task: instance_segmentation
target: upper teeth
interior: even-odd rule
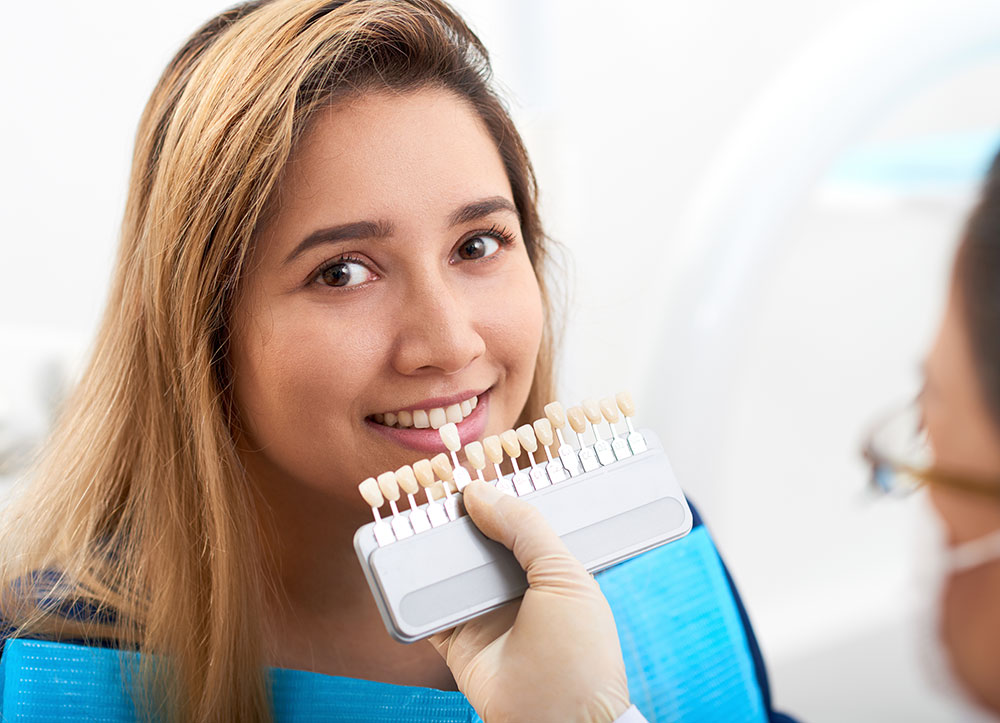
[[[478,397],[474,396],[469,399],[446,407],[439,407],[428,409],[380,413],[373,415],[374,421],[381,424],[403,428],[432,428],[437,429],[450,422],[458,424],[471,414],[478,404]]]

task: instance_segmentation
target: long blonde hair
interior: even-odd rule
[[[139,125],[121,242],[111,293],[89,365],[66,407],[29,485],[8,507],[0,540],[3,618],[20,635],[108,642],[145,652],[137,697],[147,712],[177,720],[269,720],[270,712],[261,651],[263,594],[275,584],[261,539],[255,490],[244,473],[233,441],[240,416],[232,401],[228,346],[231,312],[250,258],[253,239],[291,150],[316,110],[347,95],[385,87],[403,90],[433,85],[451,90],[471,104],[495,140],[510,181],[525,241],[545,298],[546,246],[538,215],[534,176],[525,149],[504,106],[491,89],[488,52],[452,8],[438,0],[278,0],[240,5],[207,22],[178,52],[157,84]],[[552,395],[552,333],[547,327],[523,420],[536,417]],[[151,666],[152,652],[168,664]]]

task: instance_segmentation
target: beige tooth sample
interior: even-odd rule
[[[440,408],[434,408],[427,412],[430,428],[438,429],[448,422],[444,409]]]
[[[501,464],[503,457],[503,449],[501,441],[497,435],[487,436],[483,441],[483,445],[486,456],[492,464]]]
[[[531,455],[537,450],[538,444],[533,427],[529,424],[524,424],[516,429],[516,435],[521,447],[522,447]]]
[[[631,394],[627,391],[622,391],[617,394],[615,398],[619,409],[625,417],[633,417],[635,414],[635,406]]]
[[[600,406],[597,401],[591,398],[583,400],[582,404],[584,414],[591,424],[596,424],[602,421],[603,418],[601,412]]]
[[[566,412],[567,418],[570,426],[578,435],[582,435],[586,429],[587,418],[582,408],[578,406],[572,406]]]
[[[516,460],[520,454],[520,444],[517,433],[513,430],[507,430],[500,435],[500,439],[504,450],[512,460]]]
[[[471,399],[471,408],[474,409],[478,406],[479,397],[474,395]]]
[[[409,465],[405,465],[394,472],[399,486],[407,495],[411,495],[417,493],[419,488],[413,469]]]
[[[378,413],[373,415],[373,420],[376,422],[381,424],[384,423],[384,414],[382,413]]]
[[[460,404],[452,404],[444,410],[446,421],[450,423],[460,423],[463,419],[463,412]]]
[[[394,471],[388,471],[379,475],[377,479],[378,487],[384,497],[391,502],[396,502],[400,497],[400,491]]]
[[[383,496],[376,478],[368,478],[359,484],[359,490],[365,502],[370,506],[376,510],[381,507],[384,502]]]
[[[474,469],[481,470],[485,468],[486,462],[485,454],[483,444],[478,441],[474,441],[465,446],[465,454],[468,461]]]
[[[610,397],[600,399],[600,409],[605,420],[612,425],[618,422],[619,418],[619,411],[614,399]]]
[[[445,446],[449,451],[456,452],[461,448],[460,436],[455,423],[450,422],[440,427],[439,432],[440,436]]]
[[[420,429],[429,428],[431,425],[428,417],[428,413],[424,410],[415,410],[412,412],[413,426]]]
[[[471,400],[465,400],[460,403],[460,408],[461,414],[463,418],[469,416],[472,410],[472,405]]]
[[[453,475],[453,469],[447,454],[442,452],[431,459],[430,463],[434,472],[438,478],[446,482],[452,481]]]
[[[554,440],[552,424],[549,419],[545,418],[537,419],[533,424],[533,428],[536,436],[540,444],[544,447],[548,447],[554,444]]]
[[[555,429],[560,429],[564,427],[566,423],[566,415],[560,402],[556,401],[546,405],[543,410],[548,420]]]
[[[421,487],[428,488],[434,485],[435,481],[434,471],[429,459],[421,459],[413,464],[412,468],[415,476]]]
[[[413,426],[413,414],[408,411],[402,411],[397,414],[397,422],[400,427],[404,427],[408,428]]]
[[[394,426],[397,421],[397,415],[393,413],[389,412],[384,414],[383,417],[384,417],[383,422],[386,426]]]

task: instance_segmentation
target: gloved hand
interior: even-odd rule
[[[464,488],[464,502],[469,515],[484,534],[509,548],[526,572],[529,587],[522,599],[430,638],[431,642],[445,659],[457,683],[485,723],[516,721],[605,723],[616,719],[630,707],[625,669],[612,612],[595,581],[567,549],[535,507],[476,480]]]

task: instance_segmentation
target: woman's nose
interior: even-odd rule
[[[393,356],[393,367],[402,374],[438,373],[453,374],[466,368],[486,352],[486,344],[475,319],[482,311],[476,303],[445,283],[425,283],[416,288],[411,289],[403,301],[398,320],[399,324]]]

